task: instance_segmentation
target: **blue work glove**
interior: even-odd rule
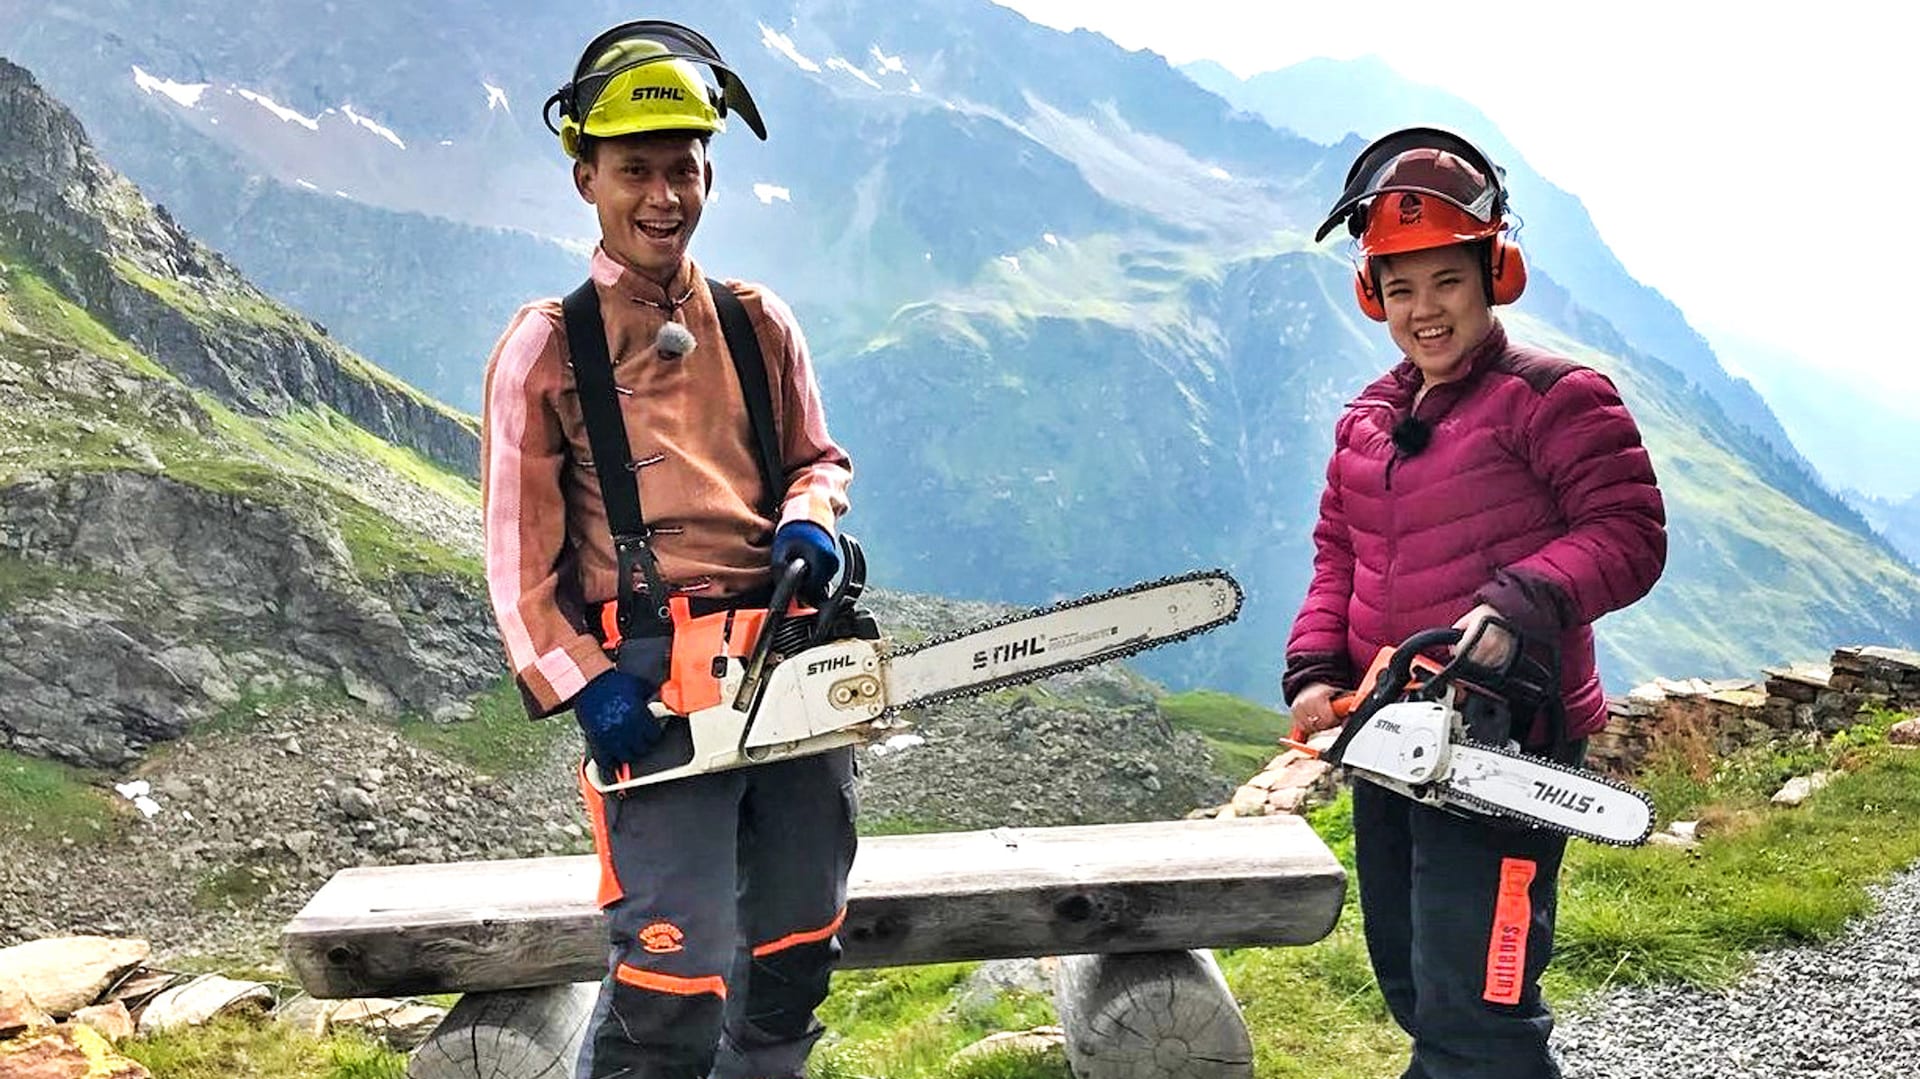
[[[814,597],[824,596],[827,586],[839,569],[840,559],[834,538],[826,529],[810,521],[791,521],[777,529],[772,545],[771,562],[777,574],[796,558],[806,561],[807,571],[801,587],[802,594]]]
[[[623,764],[637,764],[662,735],[662,727],[646,707],[653,690],[644,680],[617,669],[598,675],[580,692],[574,703],[575,714],[603,783],[615,782]]]

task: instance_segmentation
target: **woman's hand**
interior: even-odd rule
[[[1339,688],[1325,683],[1313,683],[1301,690],[1292,703],[1291,709],[1294,726],[1293,734],[1294,740],[1302,740],[1318,732],[1339,726],[1344,721],[1335,715],[1331,701],[1342,692]]]
[[[1511,658],[1516,642],[1514,635],[1502,626],[1487,623],[1489,619],[1503,619],[1502,614],[1489,604],[1481,603],[1452,625],[1463,633],[1461,645],[1471,644],[1471,650],[1467,656],[1468,662],[1487,668],[1503,667]]]

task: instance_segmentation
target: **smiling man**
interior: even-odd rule
[[[837,571],[836,520],[846,511],[851,462],[828,434],[806,345],[788,307],[763,286],[708,279],[687,252],[715,178],[708,145],[732,111],[763,139],[766,130],[745,87],[704,37],[677,24],[643,20],[612,28],[586,47],[570,81],[547,102],[579,195],[596,213],[601,234],[587,281],[566,298],[523,306],[487,363],[482,477],[490,595],[509,659],[532,715],[574,712],[595,772],[606,781],[646,769],[685,740],[684,719],[655,713],[675,618],[768,605],[771,567],[806,563],[805,591],[818,594]],[[587,1079],[784,1079],[798,1075],[821,1029],[814,1017],[834,962],[855,838],[852,751],[845,750],[600,794],[581,774],[603,872],[599,896],[611,935],[609,964],[577,1073]]]

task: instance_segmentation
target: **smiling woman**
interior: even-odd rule
[[[1476,146],[1448,131],[1412,127],[1383,137],[1362,151],[1315,241],[1344,223],[1356,242],[1355,295],[1362,312],[1386,326],[1406,358],[1361,393],[1338,421],[1314,538],[1313,577],[1287,646],[1284,684],[1299,737],[1342,724],[1330,701],[1383,648],[1426,627],[1453,625],[1466,643],[1459,659],[1487,672],[1474,681],[1498,684],[1524,659],[1548,674],[1534,704],[1509,703],[1503,734],[1516,750],[1575,765],[1607,715],[1594,661],[1591,621],[1643,597],[1665,568],[1664,508],[1637,427],[1606,377],[1563,358],[1509,342],[1491,307],[1518,299],[1526,282],[1524,259],[1505,233],[1506,195],[1498,169]],[[1547,1041],[1554,1020],[1538,988],[1553,946],[1563,834],[1445,812],[1366,781],[1354,786],[1355,856],[1370,962],[1394,1018],[1415,1040],[1410,1073],[1437,1079],[1559,1079]]]

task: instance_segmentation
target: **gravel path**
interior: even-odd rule
[[[1615,990],[1562,1017],[1555,1039],[1567,1079],[1912,1079],[1920,1074],[1920,869],[1911,869],[1873,891],[1875,910],[1826,946],[1789,948],[1763,954],[1748,975],[1726,992],[1664,988]]]

